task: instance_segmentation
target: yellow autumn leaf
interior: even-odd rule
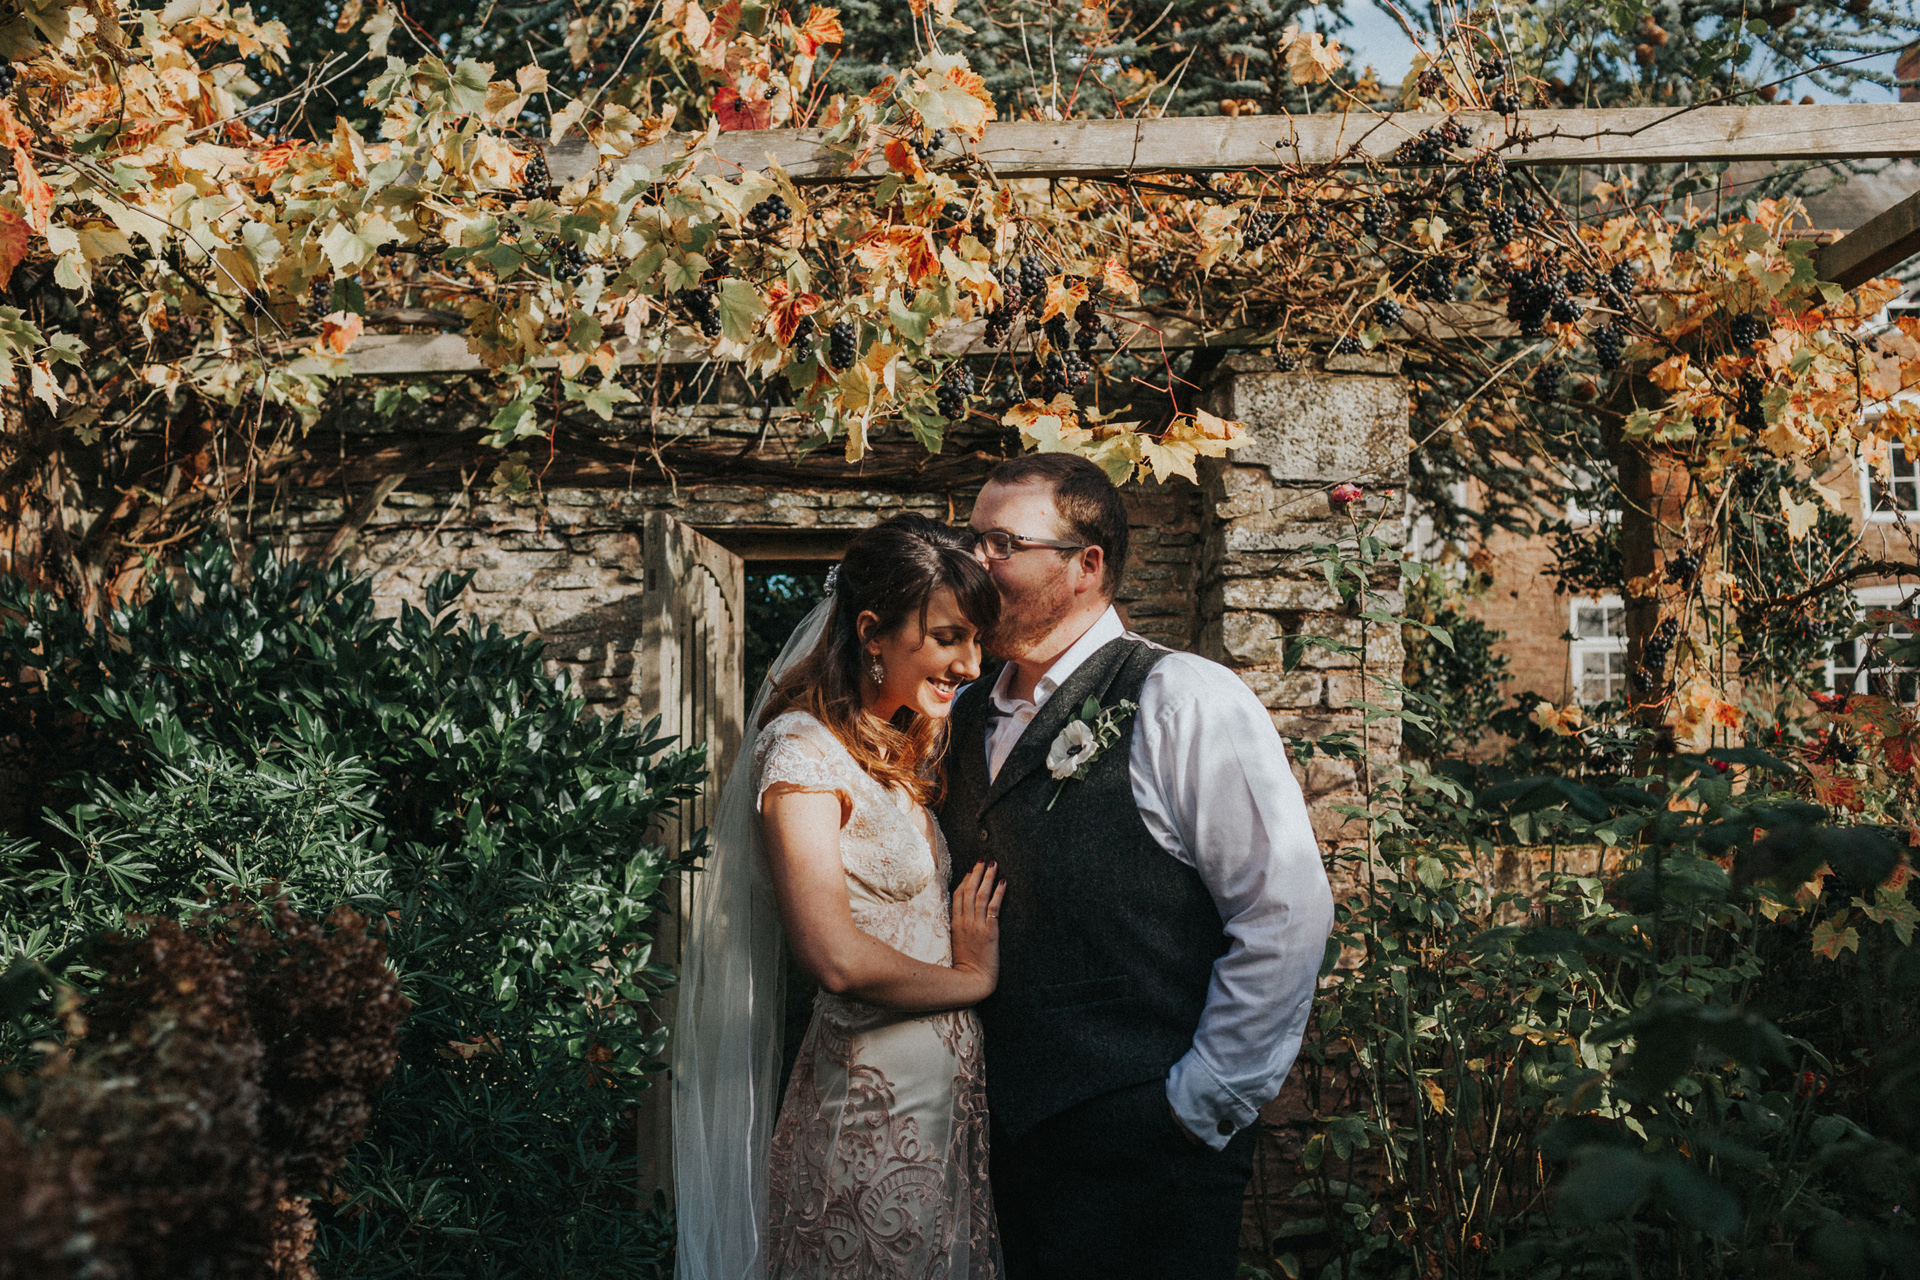
[[[1068,286],[1064,275],[1050,277],[1048,284],[1047,296],[1040,323],[1044,324],[1056,315],[1071,317],[1076,313],[1079,305],[1087,301],[1089,296],[1088,288],[1083,280]]]
[[[1648,373],[1649,380],[1662,389],[1671,392],[1680,390],[1687,383],[1690,360],[1689,354],[1679,353],[1653,367]]]
[[[1570,702],[1564,707],[1557,708],[1551,703],[1543,701],[1536,705],[1530,717],[1535,724],[1559,736],[1567,737],[1577,734],[1584,725],[1584,710],[1579,704]]]
[[[1077,404],[1070,395],[1063,394],[1050,401],[1031,399],[1011,407],[1003,416],[1001,424],[1019,429],[1025,447],[1041,452],[1075,452],[1077,443],[1091,439],[1091,433],[1080,428]]]
[[[1778,491],[1783,512],[1786,518],[1789,537],[1796,540],[1802,538],[1814,525],[1817,520],[1820,508],[1819,503],[1811,500],[1805,503],[1795,502],[1786,486],[1781,486]]]
[[[1294,85],[1312,85],[1325,82],[1345,64],[1339,41],[1327,41],[1319,31],[1302,32],[1297,22],[1286,27],[1281,36],[1290,79]]]
[[[1127,270],[1116,258],[1110,256],[1104,261],[1101,271],[1101,277],[1104,288],[1110,292],[1124,295],[1131,301],[1137,303],[1139,299],[1140,287]]]
[[[1419,1081],[1421,1087],[1430,1105],[1437,1113],[1444,1114],[1448,1113],[1448,1104],[1445,1092],[1439,1084],[1434,1079],[1422,1077]]]
[[[481,112],[482,120],[497,127],[507,125],[516,120],[528,99],[526,94],[517,91],[511,83],[504,81],[492,81],[488,85]]]
[[[901,94],[904,101],[916,112],[929,130],[949,130],[976,141],[983,137],[985,124],[995,116],[994,104],[982,78],[970,70],[963,56],[934,54],[924,59],[912,70],[909,85]]]

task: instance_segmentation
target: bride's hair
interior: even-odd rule
[[[887,723],[865,713],[860,699],[868,663],[856,622],[862,612],[871,611],[880,619],[867,638],[891,635],[916,615],[923,630],[932,597],[942,588],[950,589],[962,614],[982,633],[998,622],[999,598],[988,571],[973,557],[971,535],[916,514],[902,514],[864,532],[850,544],[834,576],[828,625],[814,649],[779,678],[757,729],[788,710],[804,710],[831,730],[865,772],[886,786],[906,788],[921,804],[936,803],[945,782],[938,762],[947,723],[903,706]]]

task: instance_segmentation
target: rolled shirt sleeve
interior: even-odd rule
[[[1304,799],[1272,720],[1253,692],[1229,669],[1189,654],[1173,653],[1157,663],[1143,687],[1132,742],[1130,783],[1145,826],[1165,850],[1198,871],[1221,916],[1230,945],[1213,967],[1206,1005],[1191,1049],[1168,1073],[1167,1094],[1174,1111],[1188,1129],[1216,1150],[1256,1118],[1260,1106],[1277,1095],[1299,1051],[1333,918],[1332,896]]]

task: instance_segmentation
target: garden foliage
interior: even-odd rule
[[[310,1280],[314,1225],[305,1196],[323,1187],[368,1125],[369,1099],[394,1070],[398,1029],[408,1010],[380,937],[357,912],[338,907],[323,924],[303,919],[282,901],[266,911],[238,899],[223,908],[193,913],[184,927],[168,920],[140,920],[144,936],[100,935],[84,948],[100,976],[91,999],[53,979],[62,1042],[31,1077],[11,1074],[12,1115],[0,1117],[0,1277],[10,1280],[173,1277]],[[22,960],[0,982],[0,1015],[24,1012],[51,976],[45,966]]]
[[[650,834],[703,777],[703,748],[675,748],[647,728],[600,720],[542,666],[539,644],[464,620],[452,608],[467,579],[443,574],[419,608],[378,618],[367,580],[260,553],[240,572],[224,543],[208,541],[144,600],[90,624],[78,612],[12,582],[0,586],[0,664],[29,676],[0,687],[16,754],[35,763],[47,820],[11,851],[0,934],[8,951],[45,957],[134,911],[173,915],[228,890],[258,896],[282,881],[293,904],[311,916],[344,902],[385,921],[387,946],[412,1006],[392,1084],[376,1098],[365,1140],[319,1193],[317,1255],[330,1275],[652,1275],[661,1255],[660,1222],[636,1202],[633,1111],[666,1042],[650,1004],[672,975],[652,954],[653,920],[676,857]]]
[[[1905,716],[1883,698],[1815,710],[1792,752],[1716,746],[1680,753],[1645,730],[1625,756],[1590,749],[1577,725],[1537,734],[1565,746],[1559,757],[1523,743],[1510,761],[1374,760],[1368,801],[1344,807],[1363,834],[1335,858],[1334,875],[1357,889],[1340,907],[1321,999],[1296,1076],[1311,1117],[1287,1208],[1264,1218],[1269,1274],[1340,1276],[1909,1276],[1920,1274],[1920,1237],[1910,1216],[1920,1192],[1920,964],[1904,827],[1889,833],[1859,797],[1867,786],[1905,786],[1882,759],[1901,756]],[[1369,531],[1318,552],[1364,626],[1410,625],[1375,605],[1398,569],[1424,575]],[[1419,691],[1387,680],[1372,692],[1370,718],[1424,722],[1441,710]],[[1295,747],[1361,756],[1352,737]],[[1857,765],[1842,766],[1830,752],[1843,738],[1858,743]]]

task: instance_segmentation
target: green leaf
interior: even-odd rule
[[[448,104],[454,111],[465,114],[476,114],[484,107],[488,86],[494,67],[490,64],[468,59],[458,63],[452,74],[447,92]]]
[[[718,309],[724,338],[743,344],[752,341],[757,323],[766,311],[765,303],[759,291],[748,280],[728,279],[720,283]]]
[[[681,291],[697,289],[710,264],[701,254],[691,253],[677,258],[672,258],[665,262],[663,269],[664,284],[669,291]]]
[[[597,385],[586,390],[584,395],[576,396],[571,388],[576,384],[569,384],[568,399],[577,399],[603,421],[611,421],[615,404],[637,402],[638,398],[632,391],[618,383],[610,380],[604,380]]]
[[[929,317],[904,305],[900,292],[894,291],[889,300],[889,317],[895,328],[905,340],[915,348],[925,347],[929,335]]]
[[[1582,1152],[1564,1180],[1555,1201],[1556,1213],[1565,1220],[1576,1225],[1597,1225],[1627,1217],[1651,1192],[1661,1171],[1643,1155],[1618,1147],[1591,1147]]]
[[[488,429],[492,434],[487,444],[494,448],[506,448],[515,441],[529,436],[544,435],[544,429],[537,420],[536,401],[530,398],[521,398],[510,401],[500,408],[489,422]]]
[[[1669,1209],[1683,1222],[1713,1236],[1730,1239],[1740,1232],[1742,1218],[1738,1201],[1726,1187],[1698,1170],[1694,1165],[1678,1160],[1663,1161],[1658,1179]]]

